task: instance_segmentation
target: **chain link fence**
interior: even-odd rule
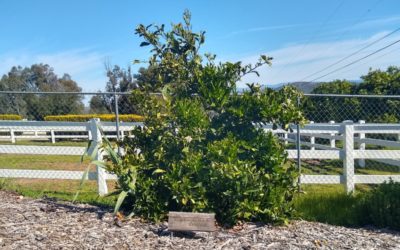
[[[354,166],[354,179],[357,186],[364,187],[368,184],[377,183],[387,175],[396,178],[400,177],[400,145],[399,141],[400,127],[400,96],[362,96],[309,94],[302,99],[301,107],[309,123],[301,130],[301,151],[310,150],[315,150],[315,159],[301,159],[301,174],[315,175],[314,180],[325,177],[323,175],[335,175],[346,176],[345,150],[346,140],[344,129],[346,125],[350,125],[354,129],[351,141],[352,159]],[[336,149],[340,154],[340,159],[323,159],[323,154]],[[332,129],[329,133],[317,130],[318,124],[331,125]],[[316,127],[315,131],[307,131],[307,127]],[[341,182],[345,181],[343,177]]]
[[[93,140],[88,121],[94,117],[101,117],[103,132],[112,142],[125,136],[130,136],[130,124],[137,119],[137,116],[128,116],[136,113],[134,107],[131,103],[129,97],[130,93],[65,93],[61,92],[49,93],[19,92],[0,92],[0,172],[4,175],[9,176],[18,175],[26,178],[7,178],[6,182],[14,189],[21,191],[38,192],[44,195],[52,195],[56,194],[60,197],[72,196],[78,189],[81,175],[79,171],[84,171],[90,161],[89,157],[81,158],[88,146],[88,140]],[[83,192],[96,194],[98,187],[95,176],[90,176],[89,180]],[[108,190],[112,191],[114,187],[114,181],[108,181]],[[90,172],[96,171],[94,165]]]
[[[302,183],[329,183],[344,184],[348,174],[348,164],[351,160],[354,166],[353,181],[363,185],[382,182],[382,176],[400,176],[400,155],[399,151],[400,117],[400,96],[361,96],[339,95],[314,95],[308,94],[301,99],[299,104],[309,123],[299,129],[299,137],[297,133],[297,126],[293,126],[291,132],[281,131],[276,133],[284,141],[292,161],[297,162],[300,173],[305,176]],[[108,122],[102,125],[110,127],[104,132],[112,140],[131,135],[129,126],[123,125],[135,121],[128,117],[138,113],[130,99],[130,93],[49,93],[17,92],[0,92],[0,120],[23,118],[24,123],[18,122],[0,121],[0,148],[7,149],[11,146],[25,146],[24,153],[33,146],[31,154],[8,153],[0,151],[0,169],[61,170],[83,170],[88,162],[88,158],[81,164],[79,152],[83,150],[91,136],[85,125],[90,118],[105,114]],[[50,155],[34,154],[38,147],[45,151],[54,147],[62,147],[63,153]],[[350,125],[353,130],[351,140],[347,142],[347,149],[354,149],[349,162],[346,147],[345,127]],[[45,129],[42,125],[43,121],[54,121],[75,122],[75,125],[68,124],[63,127],[54,127],[48,122]],[[86,117],[76,119],[77,115],[93,115]],[[48,186],[54,188],[54,183]],[[19,180],[20,183],[28,180]],[[37,181],[41,186],[43,182]]]
[[[123,93],[101,92],[86,93],[74,92],[36,92],[4,91],[0,93],[0,115],[11,114],[21,116],[24,120],[41,121],[45,120],[46,116],[63,115],[99,114],[133,114],[137,113],[134,105],[132,105],[129,92]]]

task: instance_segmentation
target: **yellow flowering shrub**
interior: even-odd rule
[[[102,121],[115,121],[115,115],[113,114],[71,114],[67,115],[55,115],[45,116],[44,119],[46,121],[67,121],[80,122],[84,122],[89,121],[89,120],[94,118],[98,118]],[[119,116],[119,120],[125,122],[135,122],[142,121],[143,117],[139,115],[133,114],[122,114],[120,115]]]
[[[12,114],[0,114],[0,120],[22,120],[22,117],[20,115]]]

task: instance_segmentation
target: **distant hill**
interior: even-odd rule
[[[279,89],[283,87],[284,86],[289,85],[294,86],[298,89],[302,91],[307,94],[307,93],[311,93],[313,89],[326,82],[292,82],[290,83],[282,83],[270,86],[271,88],[275,89]],[[348,81],[354,84],[358,84],[361,83],[361,80],[350,80]]]
[[[316,87],[322,83],[306,82],[294,82],[292,83],[283,83],[271,85],[265,86],[267,87],[278,90],[282,88],[283,86],[290,85],[294,86],[305,93],[309,93]],[[237,88],[239,92],[242,92],[248,89],[247,87],[241,87]]]
[[[325,82],[291,82],[287,83],[282,83],[265,86],[267,87],[278,90],[282,88],[284,86],[291,85],[289,86],[294,86],[298,89],[307,94],[312,92],[312,90],[322,84],[327,83]],[[350,82],[354,84],[358,84],[362,82],[361,80],[347,80]],[[248,89],[247,87],[241,87],[237,88],[239,92],[242,92]]]
[[[311,92],[313,89],[321,84],[320,82],[294,82],[290,83],[282,83],[270,86],[274,89],[279,89],[283,87],[288,85],[293,86],[302,91],[305,93],[311,93]]]

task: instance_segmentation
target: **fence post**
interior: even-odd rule
[[[343,150],[344,154],[343,163],[344,170],[345,184],[346,191],[348,194],[353,192],[355,183],[354,182],[354,129],[353,122],[351,121],[344,121],[343,123],[344,135],[344,141]]]
[[[11,143],[15,144],[14,143],[16,142],[15,138],[15,134],[13,129],[10,129],[10,137]]]
[[[358,165],[361,167],[365,167],[365,159],[359,159],[358,161]],[[359,145],[359,149],[361,150],[365,150],[365,144],[364,142],[360,142]],[[359,139],[361,140],[365,138],[365,133],[359,133]],[[359,124],[365,124],[365,120],[359,120]]]
[[[400,133],[398,134],[397,135],[397,141],[400,141]]]
[[[123,140],[124,140],[125,136],[125,132],[124,134],[125,131],[124,130],[120,130],[120,139]]]
[[[114,93],[115,110],[115,114],[116,132],[116,140],[119,141],[120,141],[120,137],[119,122],[119,108],[118,99],[119,95],[118,97],[115,91]],[[120,153],[120,148],[118,143],[118,149],[117,147],[118,153],[119,155]]]
[[[333,138],[331,138],[330,141],[330,146],[331,148],[335,148],[336,147],[335,143],[335,139]],[[329,124],[333,124],[336,122],[332,120],[333,121],[329,121]],[[333,134],[332,132],[331,136],[335,136],[334,132]]]
[[[310,148],[310,150],[315,150],[315,146],[313,146],[315,143],[315,137],[314,136],[310,136],[310,144],[312,144]],[[308,123],[313,124],[314,124],[314,121],[311,121]]]
[[[287,145],[288,145],[288,133],[286,130],[283,135],[284,137],[284,144]]]
[[[102,142],[102,137],[100,131],[98,127],[100,124],[100,119],[96,118],[90,120],[90,128],[92,139],[92,145],[95,150],[97,150],[97,152],[95,156],[95,160],[102,161],[103,157],[102,153],[98,148],[101,146]],[[97,179],[98,191],[98,195],[102,196],[108,193],[108,190],[106,180],[106,173],[105,169],[98,165],[96,167]]]
[[[54,144],[56,142],[55,137],[54,130],[52,130],[50,131],[51,137],[51,142]]]
[[[298,183],[298,190],[300,193],[301,189],[301,151],[301,141],[300,128],[300,124],[298,121],[296,124],[296,139],[297,157],[297,166],[299,174]],[[301,100],[300,101],[300,96],[297,96],[297,107],[300,108]]]

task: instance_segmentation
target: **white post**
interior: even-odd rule
[[[286,130],[284,133],[284,144],[287,145],[288,143],[288,133]]]
[[[16,141],[14,131],[13,129],[10,129],[10,138],[12,144],[13,142],[13,145]]]
[[[123,140],[125,136],[124,134],[124,130],[121,129],[120,132],[120,139]]]
[[[88,140],[92,140],[92,134],[90,130],[88,132]]]
[[[102,196],[108,193],[108,190],[106,180],[106,173],[105,169],[98,165],[96,167],[97,179],[98,191],[98,195]],[[102,143],[102,137],[99,129],[98,128],[99,123],[100,125],[100,120],[97,118],[90,120],[90,129],[93,143],[93,147],[97,146],[100,147]],[[98,150],[95,156],[95,160],[102,161],[103,157],[102,152]]]
[[[330,141],[330,146],[331,148],[335,148],[336,147],[335,143],[335,139],[333,138],[331,138]],[[336,122],[334,121],[329,121],[329,124],[333,124]],[[334,132],[333,134],[332,132],[331,136],[335,136]]]
[[[312,145],[310,148],[310,150],[315,150],[315,145],[314,147],[315,141],[315,137],[314,136],[310,136],[310,142]],[[310,121],[310,124],[314,124],[314,121]]]
[[[355,183],[354,182],[354,129],[353,122],[351,121],[345,121],[344,123],[343,121],[344,137],[344,143],[343,148],[344,156],[343,160],[344,170],[345,183],[346,191],[349,194],[353,192]]]
[[[397,141],[400,141],[400,133],[398,134],[397,135]]]
[[[365,166],[365,159],[360,159],[359,158],[358,163],[359,166],[364,168]],[[359,149],[361,150],[365,150],[365,148],[366,144],[364,142],[360,142],[359,145]],[[361,140],[365,138],[365,133],[359,133],[359,139]],[[365,124],[365,121],[363,120],[359,120],[359,124]]]
[[[55,135],[54,130],[52,130],[50,131],[51,137],[51,141],[54,145],[56,141],[55,139]]]

